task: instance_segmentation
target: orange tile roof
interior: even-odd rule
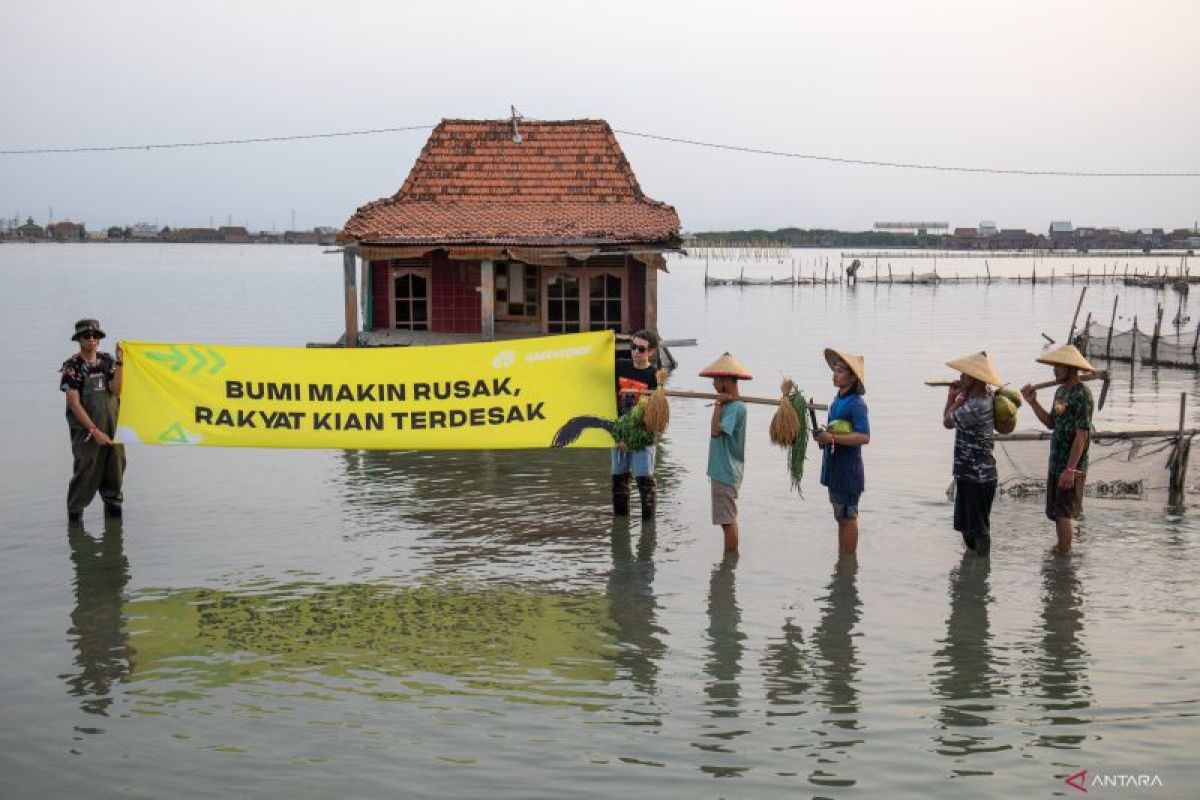
[[[434,130],[397,195],[360,206],[339,235],[339,240],[373,244],[400,243],[461,243],[535,244],[678,243],[680,223],[674,207],[645,197],[609,125],[601,120],[517,121],[522,143],[514,143],[511,120],[443,120]]]

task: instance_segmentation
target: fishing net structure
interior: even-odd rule
[[[1196,368],[1200,365],[1198,358],[1200,351],[1198,337],[1199,331],[1177,331],[1173,333],[1160,333],[1156,344],[1152,332],[1131,329],[1121,332],[1092,321],[1082,334],[1082,344],[1080,348],[1088,357],[1109,358],[1120,361],[1130,361],[1136,358],[1138,362],[1172,366]]]
[[[1097,433],[1090,444],[1084,495],[1089,497],[1119,500],[1146,500],[1169,502],[1176,468],[1183,467],[1183,494],[1200,494],[1200,470],[1185,469],[1194,433],[1184,435],[1181,446],[1177,435],[1144,436],[1115,433]],[[1017,499],[1044,497],[1048,472],[1049,437],[1038,434],[1016,434],[1028,438],[1014,439],[996,438],[994,451],[999,475],[997,493],[1001,497]]]

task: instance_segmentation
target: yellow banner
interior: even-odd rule
[[[178,445],[364,449],[510,449],[560,446],[611,447],[614,441],[604,428],[616,415],[614,379],[614,337],[611,331],[473,344],[398,348],[281,348],[172,343],[122,342],[124,372],[117,442]]]

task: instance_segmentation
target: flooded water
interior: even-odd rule
[[[1063,780],[1071,774],[1156,776],[1154,789],[1091,789],[1088,797],[1194,797],[1200,704],[1199,496],[1183,509],[1152,502],[1088,504],[1071,559],[1050,556],[1053,533],[1037,502],[997,501],[991,561],[964,557],[946,498],[952,436],[939,424],[943,393],[922,386],[949,359],[984,347],[1014,384],[1050,377],[1035,361],[1044,333],[1063,340],[1081,287],[1067,284],[703,288],[703,262],[674,259],[660,284],[661,329],[668,338],[698,338],[697,348],[678,348],[677,388],[707,388],[695,372],[728,349],[756,373],[745,393],[772,396],[786,374],[821,401],[833,395],[821,353],[826,344],[865,354],[872,422],[858,559],[838,559],[834,525],[811,459],[803,499],[790,492],[783,455],[766,441],[771,408],[750,407],[741,557],[725,557],[709,515],[705,472],[709,408],[676,400],[661,456],[658,524],[611,520],[606,452],[417,453],[130,448],[124,521],[105,525],[97,502],[79,530],[68,530],[64,506],[71,459],[57,378],[75,318],[98,315],[113,338],[294,345],[334,339],[341,324],[341,258],[315,248],[250,246],[0,245],[0,328],[14,367],[0,391],[3,479],[0,705],[0,796],[544,797],[585,796],[1039,797],[1076,794]],[[1198,397],[1195,373],[1123,366],[1097,423],[1104,429],[1176,427],[1180,392]],[[1105,323],[1117,292],[1121,315],[1147,319],[1173,293],[1093,284],[1083,308]],[[711,262],[712,273],[785,276],[790,264]],[[938,261],[940,274],[984,268],[978,260]],[[837,252],[798,251],[803,273]],[[1187,424],[1200,427],[1200,403],[1190,403]],[[1009,260],[991,272],[1029,267]]]

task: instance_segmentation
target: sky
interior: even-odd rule
[[[307,134],[433,124],[443,118],[503,118],[513,104],[528,119],[602,118],[616,129],[764,149],[857,159],[1005,169],[1200,173],[1200,3],[1189,0],[878,2],[670,2],[662,1],[356,2],[178,2],[114,0],[104,3],[0,0],[8,79],[0,85],[0,150],[136,145]],[[845,165],[711,149],[618,135],[645,193],[677,207],[685,231],[795,226],[863,230],[883,220],[927,220],[1045,230],[1051,220],[1118,227],[1192,227],[1200,218],[1200,178],[1088,178],[982,175]],[[173,226],[248,225],[253,231],[343,224],[357,206],[397,191],[429,133],[420,130],[347,138],[148,151],[0,156],[0,216],[81,221],[92,229],[141,221]]]

